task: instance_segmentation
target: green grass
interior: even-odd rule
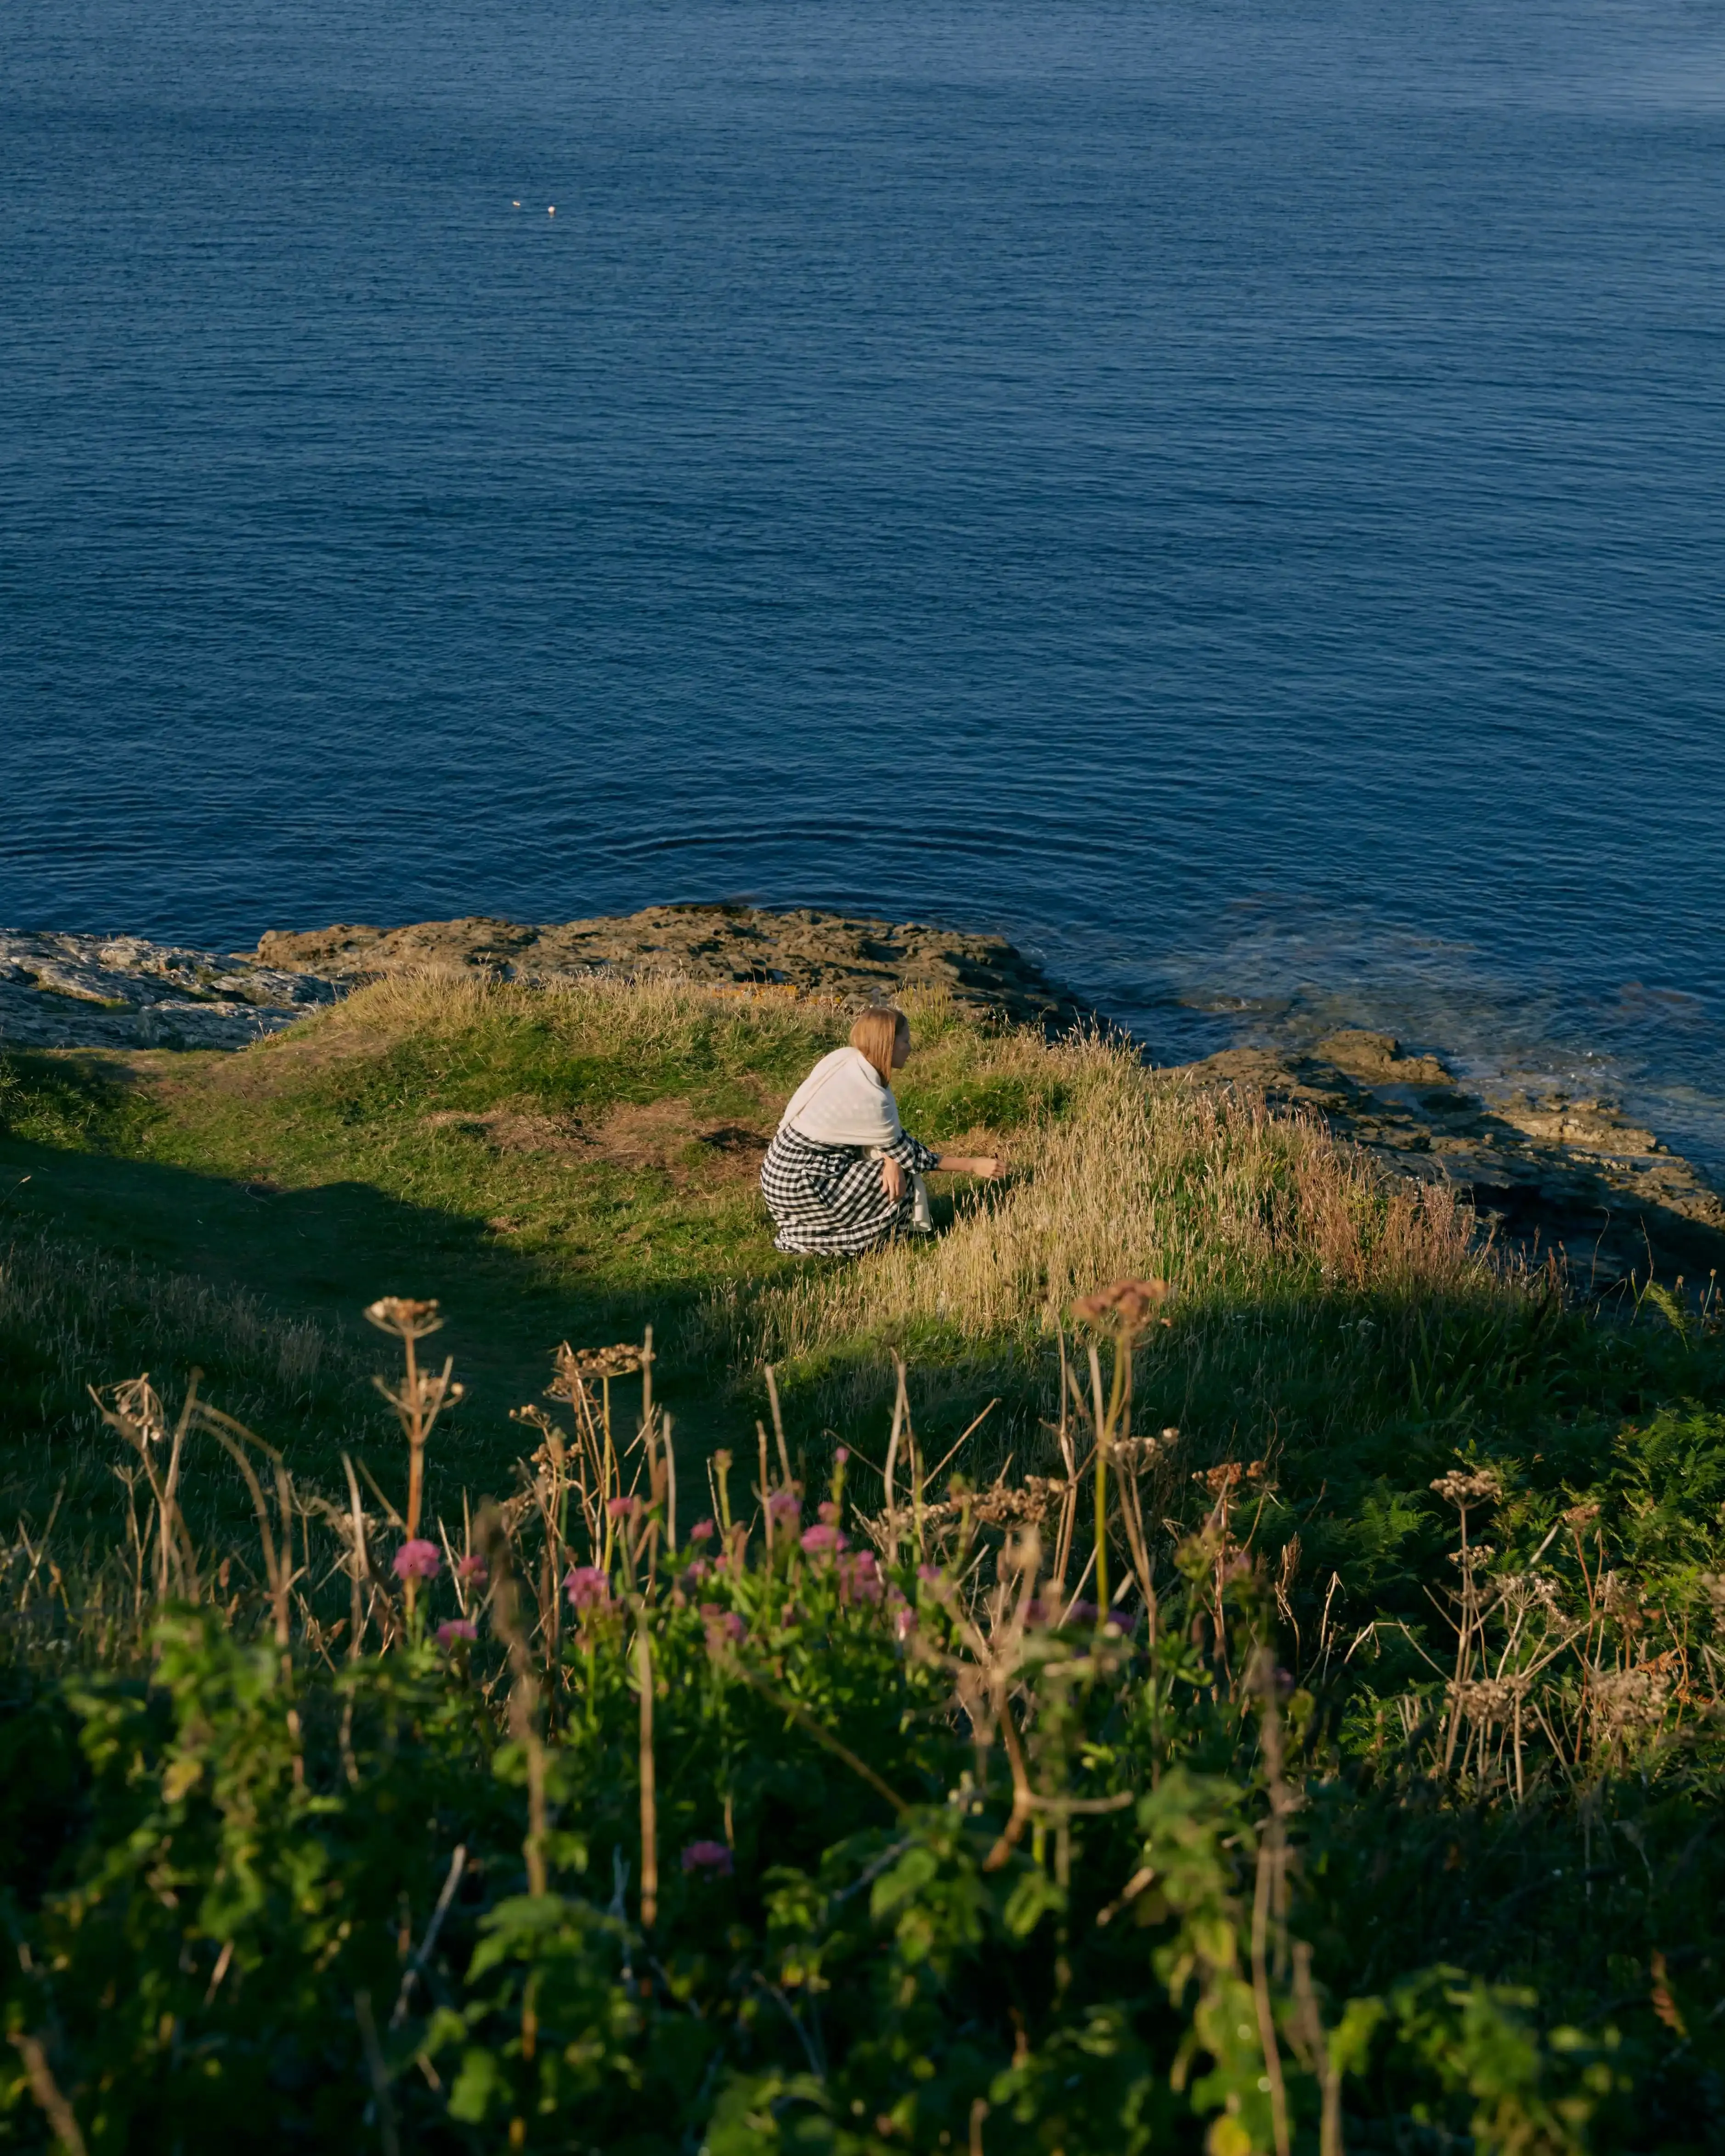
[[[814,1057],[843,1037],[844,1015],[826,1004],[597,983],[590,993],[551,995],[432,982],[385,983],[239,1054],[8,1055],[0,1069],[0,1413],[6,1435],[3,1501],[39,1512],[64,1472],[99,1512],[104,1475],[78,1476],[95,1417],[85,1389],[151,1368],[172,1393],[199,1366],[228,1403],[307,1467],[327,1473],[337,1447],[382,1430],[363,1382],[379,1347],[358,1313],[381,1292],[439,1296],[468,1394],[438,1465],[445,1481],[498,1481],[520,1449],[509,1409],[540,1395],[557,1340],[596,1341],[659,1331],[661,1383],[696,1451],[715,1440],[709,1332],[693,1320],[716,1289],[787,1281],[797,1267],[774,1252],[755,1173],[783,1100]],[[1060,1083],[990,1069],[1014,1051],[984,1029],[932,1010],[921,1023],[923,1071],[905,1090],[906,1111],[937,1139],[1011,1129],[1057,1101]],[[263,1337],[274,1326],[300,1342],[287,1378]]]
[[[1582,1307],[1484,1250],[1454,1203],[1383,1182],[1361,1158],[1300,1122],[1145,1071],[1127,1052],[918,1010],[906,1125],[937,1144],[1001,1148],[1004,1185],[937,1194],[942,1235],[855,1264],[802,1263],[774,1253],[755,1184],[759,1149],[813,1057],[840,1034],[841,1014],[792,999],[598,981],[571,993],[383,983],[239,1055],[14,1055],[0,1065],[0,1477],[26,1521],[5,1549],[0,1888],[22,1954],[3,2005],[64,2074],[93,2147],[168,2147],[187,2121],[294,2115],[281,2144],[381,2145],[357,1997],[388,2001],[459,1840],[475,1863],[444,1938],[435,2015],[389,2041],[403,2146],[567,2147],[571,2106],[606,2147],[1218,2151],[1269,2146],[1249,1984],[1265,1709],[1245,1676],[1263,1648],[1291,1675],[1295,1936],[1312,1944],[1330,2007],[1352,1996],[1380,2015],[1354,2059],[1349,2147],[1574,2150],[1721,2145],[1717,1821],[1725,1729],[1725,1334],[1666,1293]],[[850,1532],[877,1508],[896,1353],[924,1459],[994,1404],[953,1466],[971,1489],[1057,1460],[1062,1358],[1087,1382],[1071,1301],[1100,1282],[1160,1274],[1175,1291],[1133,1361],[1135,1430],[1175,1430],[1137,1483],[1147,1552],[1131,1665],[1020,1640],[999,1698],[1014,1701],[1036,1777],[1131,1807],[1028,1831],[996,1866],[1010,1779],[986,1725],[979,1635],[1007,1639],[1017,1558],[998,1514],[973,1548],[947,1516],[943,1560],[970,1611],[906,1553],[888,1601],[845,1601],[822,1558],[757,1532],[747,1566],[678,1573],[667,1561],[641,1607],[658,1676],[656,1784],[644,1774],[637,1640],[617,1615],[571,1628],[556,1586],[570,1551],[557,1493],[512,1517],[548,1724],[555,1905],[521,1898],[521,1734],[496,1624],[466,1648],[415,1644],[411,1609],[381,1602],[391,1653],[350,1666],[341,1450],[358,1450],[398,1500],[404,1449],[367,1378],[393,1358],[361,1307],[381,1293],[437,1296],[470,1392],[433,1438],[428,1510],[462,1541],[463,1496],[514,1487],[531,1439],[508,1411],[540,1395],[549,1349],[626,1337],[652,1323],[675,1422],[681,1517],[705,1512],[706,1455],[737,1455],[729,1486],[749,1516],[764,1358],[778,1373],[805,1521],[843,1435]],[[304,1563],[290,1641],[279,1655],[249,1499],[213,1428],[194,1426],[184,1496],[203,1604],[151,1625],[146,1561],[120,1532],[126,1454],[86,1391],[147,1368],[171,1411],[195,1367],[207,1398],[286,1450],[274,1546]],[[1538,1635],[1569,1635],[1526,1694],[1548,1716],[1511,1774],[1502,1716],[1451,1760],[1444,1736],[1457,1514],[1432,1486],[1459,1461],[1491,1465],[1498,1485],[1468,1667],[1483,1680],[1538,1661]],[[33,2095],[0,2055],[0,2146],[41,2146]],[[638,1866],[656,1785],[665,1899],[648,1958]],[[737,1854],[735,1886],[708,1890],[671,1853],[721,1835]],[[1181,1954],[1214,1958],[1200,1984],[1227,2012],[1190,2020]],[[731,1667],[702,1598],[748,1625],[748,1668]],[[1075,1486],[1070,1586],[1083,1584],[1091,1482]],[[387,1587],[397,1532],[374,1517],[370,1576]],[[603,2058],[603,2089],[530,2086]],[[1230,2138],[1196,2114],[1224,2100],[1253,2123]],[[1209,1476],[1253,1462],[1228,1511]],[[418,1609],[455,1614],[446,1566]]]
[[[509,1410],[542,1394],[553,1345],[635,1337],[651,1322],[692,1502],[714,1445],[752,1455],[764,1358],[779,1365],[792,1446],[816,1471],[841,1427],[878,1463],[898,1352],[911,1360],[916,1409],[932,1445],[949,1443],[991,1399],[998,1403],[960,1466],[974,1476],[1049,1466],[1060,1383],[1054,1326],[1073,1296],[1120,1274],[1165,1273],[1179,1291],[1175,1319],[1139,1356],[1141,1419],[1183,1432],[1178,1474],[1271,1454],[1279,1473],[1265,1535],[1301,1538],[1302,1582],[1316,1595],[1336,1570],[1367,1600],[1411,1597],[1430,1522],[1423,1485],[1461,1454],[1501,1457],[1552,1486],[1589,1479],[1627,1421],[1722,1390],[1717,1343],[1646,1307],[1637,1324],[1586,1314],[1481,1260],[1466,1218],[1391,1191],[1312,1127],[1273,1122],[1146,1074],[1122,1050],[1096,1041],[1050,1045],[925,1004],[899,1090],[907,1127],[953,1149],[1004,1148],[1015,1172],[1000,1191],[937,1191],[938,1240],[839,1267],[776,1255],[755,1172],[784,1097],[845,1021],[823,1003],[603,981],[555,994],[430,978],[382,983],[241,1054],[15,1055],[0,1063],[0,1501],[39,1518],[64,1481],[68,1518],[112,1519],[116,1503],[86,1388],[149,1370],[172,1397],[195,1366],[225,1404],[326,1482],[342,1446],[386,1451],[394,1439],[365,1378],[382,1358],[359,1312],[379,1293],[438,1296],[449,1319],[439,1342],[470,1389],[432,1464],[436,1502],[506,1486],[521,1437]]]

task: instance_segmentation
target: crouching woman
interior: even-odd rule
[[[787,1252],[838,1256],[859,1255],[910,1232],[928,1232],[932,1225],[923,1177],[936,1169],[998,1178],[1003,1165],[998,1158],[939,1155],[904,1131],[891,1089],[891,1072],[906,1063],[911,1046],[908,1020],[896,1009],[881,1007],[863,1014],[851,1029],[850,1044],[823,1057],[791,1098],[762,1167],[762,1189],[778,1229],[776,1248]]]

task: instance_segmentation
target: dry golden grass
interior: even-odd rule
[[[861,1339],[891,1341],[936,1324],[983,1342],[1051,1335],[1076,1296],[1121,1276],[1164,1276],[1185,1302],[1262,1302],[1330,1288],[1369,1295],[1449,1294],[1488,1286],[1493,1276],[1469,1211],[1447,1188],[1395,1182],[1309,1120],[1267,1114],[1261,1104],[1146,1070],[1127,1045],[1089,1037],[1051,1045],[1020,1034],[998,1044],[1001,1065],[1060,1082],[1065,1111],[1018,1135],[1009,1183],[962,1201],[956,1224],[932,1244],[902,1243],[849,1265],[814,1265],[793,1282],[763,1291],[748,1313],[760,1354],[789,1360]]]
[[[745,1061],[773,1042],[824,1044],[838,1036],[841,1015],[830,999],[723,989],[673,975],[630,977],[603,973],[531,988],[434,968],[395,973],[362,987],[310,1021],[275,1038],[278,1048],[371,1051],[389,1040],[454,1038],[514,1019],[542,1028],[567,1049],[614,1052],[624,1043],[649,1060],[682,1057],[696,1035],[721,1052],[727,1045]]]

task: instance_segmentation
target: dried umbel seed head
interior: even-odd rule
[[[1563,1612],[1557,1581],[1548,1576],[1531,1573],[1505,1575],[1499,1584],[1504,1601],[1513,1607],[1527,1609],[1538,1607],[1552,1616],[1562,1617]]]
[[[1140,1330],[1170,1296],[1172,1291],[1166,1280],[1156,1279],[1122,1279],[1075,1301],[1070,1309],[1075,1321],[1099,1327],[1117,1325],[1129,1332]]]
[[[1599,1599],[1606,1613],[1621,1625],[1634,1625],[1640,1621],[1640,1598],[1633,1587],[1625,1581],[1620,1573],[1614,1570],[1606,1572],[1599,1583]]]
[[[1596,1716],[1610,1731],[1656,1727],[1663,1720],[1672,1687],[1673,1674],[1661,1658],[1657,1661],[1614,1671],[1595,1670],[1589,1677],[1589,1691]]]
[[[1490,1470],[1468,1471],[1456,1470],[1433,1481],[1430,1486],[1435,1493],[1459,1507],[1497,1498],[1502,1495],[1502,1485],[1497,1475]]]
[[[1578,1532],[1599,1518],[1602,1508],[1598,1502],[1585,1502],[1569,1508],[1563,1514],[1564,1523]]]
[[[1525,1697],[1529,1686],[1526,1677],[1518,1676],[1467,1681],[1449,1686],[1462,1713],[1474,1722],[1486,1725],[1507,1720],[1512,1716],[1518,1699]]]
[[[363,1314],[374,1326],[407,1342],[415,1341],[439,1330],[444,1322],[437,1300],[422,1300],[387,1296],[367,1307]]]
[[[586,1383],[635,1373],[642,1368],[642,1350],[633,1343],[619,1343],[608,1347],[575,1350],[566,1340],[555,1353],[555,1375],[547,1395],[554,1399],[575,1400]]]
[[[957,1476],[949,1486],[953,1494],[946,1500],[925,1506],[922,1517],[926,1527],[937,1529],[950,1526],[968,1514],[980,1525],[1004,1527],[1038,1525],[1069,1487],[1063,1479],[1030,1476],[1018,1486],[1009,1486],[1002,1481],[979,1492],[966,1492]]]
[[[146,1374],[111,1388],[112,1409],[103,1410],[133,1443],[144,1450],[166,1435],[166,1419],[162,1404]]]

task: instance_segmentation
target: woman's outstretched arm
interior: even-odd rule
[[[937,1163],[939,1171],[968,1173],[987,1179],[994,1179],[1004,1172],[1004,1163],[999,1157],[990,1156],[974,1157],[952,1155],[942,1155]]]
[[[980,1157],[941,1155],[932,1163],[932,1171],[971,1173],[990,1180],[1004,1173],[1004,1162],[996,1157]],[[889,1154],[884,1155],[881,1163],[883,1188],[887,1196],[896,1203],[903,1197],[907,1173],[900,1162]]]

